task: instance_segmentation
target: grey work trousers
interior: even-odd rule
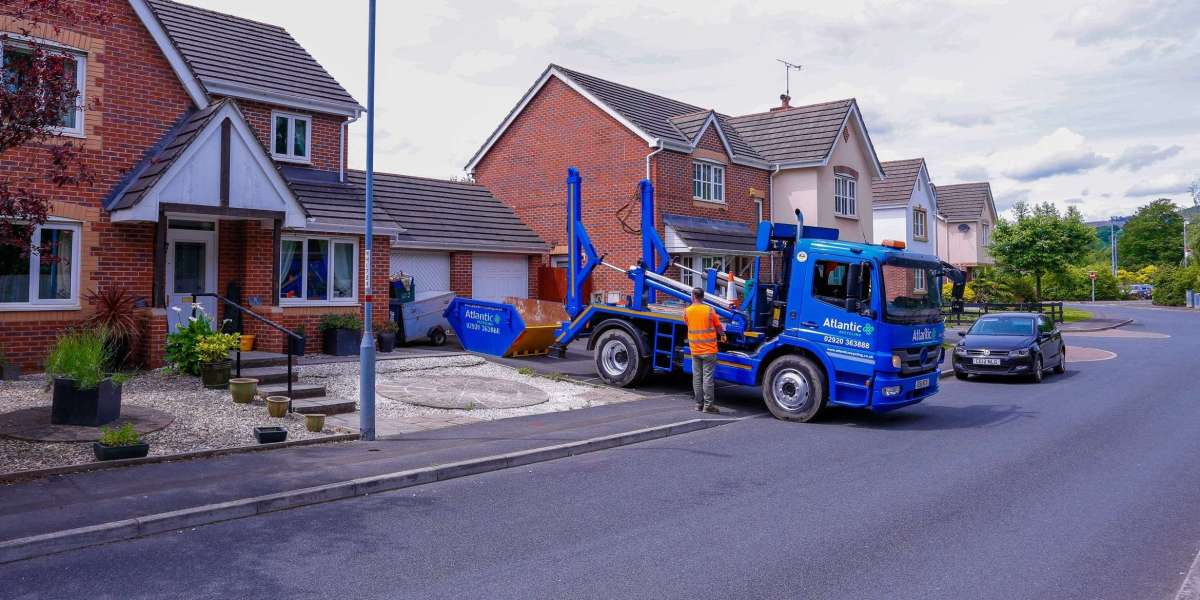
[[[693,387],[694,398],[697,404],[707,406],[712,405],[715,400],[715,384],[714,379],[717,357],[714,353],[709,355],[692,355]]]

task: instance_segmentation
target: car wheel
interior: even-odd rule
[[[641,357],[635,339],[623,329],[613,328],[602,333],[595,346],[594,357],[595,367],[598,374],[605,383],[618,387],[634,386],[644,378],[650,363]]]
[[[955,377],[960,380],[968,380],[971,376],[967,373],[958,371],[955,371]]]
[[[1065,346],[1060,348],[1060,359],[1058,363],[1054,369],[1054,373],[1059,374],[1064,374],[1066,371],[1066,351]]]
[[[774,417],[783,420],[802,422],[807,422],[815,418],[826,404],[826,394],[825,375],[821,367],[808,358],[795,355],[785,355],[775,359],[768,367],[763,378],[762,391],[765,403]]]
[[[1043,379],[1043,375],[1044,367],[1042,357],[1039,355],[1035,355],[1033,363],[1033,370],[1031,378],[1034,383],[1041,383]]]

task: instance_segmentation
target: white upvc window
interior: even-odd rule
[[[33,228],[31,238],[33,249],[24,256],[17,248],[10,246],[0,246],[0,310],[57,310],[79,308],[79,292],[81,229],[80,224],[49,221],[41,226]]]
[[[279,290],[281,305],[330,304],[357,304],[359,261],[357,238],[297,237],[288,236],[281,240],[279,271]]]
[[[59,126],[53,129],[58,133],[74,137],[84,137],[84,115],[86,80],[86,57],[81,53],[51,44],[39,44],[52,59],[63,61],[64,77],[71,78],[76,95],[73,108],[64,111]],[[2,37],[0,41],[0,72],[5,74],[5,81],[16,74],[19,64],[33,56],[33,43],[10,37]]]
[[[834,180],[834,211],[835,215],[847,217],[857,217],[856,194],[856,189],[857,183],[855,179],[847,175],[835,175]]]
[[[693,199],[698,200],[721,203],[725,201],[724,195],[725,183],[725,166],[705,161],[693,161]]]
[[[723,274],[732,270],[737,277],[748,279],[753,276],[753,258],[744,256],[697,255],[679,257],[681,264],[701,273],[706,273],[708,268],[714,268]],[[704,287],[703,277],[695,273],[680,269],[680,280],[685,284],[692,287]]]
[[[927,289],[927,275],[925,269],[914,269],[913,272],[914,281],[913,290],[915,292],[925,292]]]
[[[295,162],[311,162],[311,137],[312,119],[309,115],[272,111],[271,147],[272,155],[277,159]]]
[[[913,212],[913,238],[919,240],[928,240],[928,213],[924,208],[918,207],[914,207]]]
[[[990,227],[989,223],[981,223],[981,233],[980,240],[982,246],[988,246],[990,242]]]

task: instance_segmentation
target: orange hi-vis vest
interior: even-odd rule
[[[712,355],[718,352],[717,342],[719,333],[723,331],[723,327],[719,321],[716,313],[710,306],[702,304],[691,304],[684,310],[684,319],[688,329],[688,341],[691,355]]]

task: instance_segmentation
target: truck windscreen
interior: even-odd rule
[[[941,320],[942,300],[940,286],[940,268],[939,264],[899,259],[890,259],[883,265],[881,274],[883,281],[885,320],[897,323],[935,323]]]

